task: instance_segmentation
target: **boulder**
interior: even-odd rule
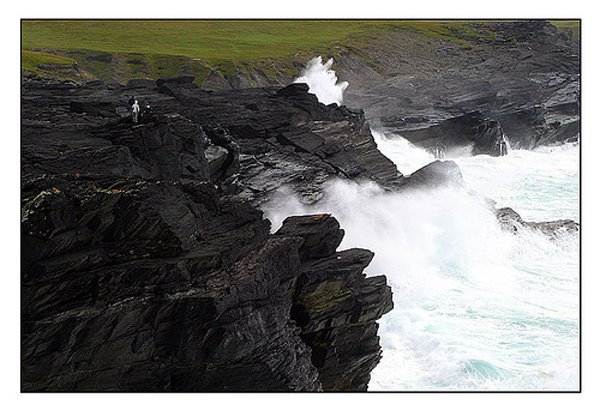
[[[520,215],[511,208],[507,207],[497,209],[496,214],[502,228],[511,232],[516,233],[523,229],[530,229],[541,233],[553,239],[555,239],[563,235],[577,234],[579,231],[579,224],[572,220],[560,220],[544,222],[530,222],[524,221]]]
[[[300,236],[304,241],[298,250],[302,259],[311,259],[329,256],[333,254],[343,239],[344,232],[340,227],[338,221],[329,214],[318,214],[309,216],[293,216],[285,219],[281,228],[277,231],[276,235],[293,236]]]
[[[211,180],[216,181],[221,181],[239,172],[240,168],[240,148],[228,131],[218,124],[206,125],[202,128],[210,140],[213,148],[208,151],[210,155],[217,155],[218,159],[214,157],[217,162],[211,162]],[[223,152],[227,152],[225,156],[222,156]]]
[[[278,90],[276,94],[280,96],[296,96],[303,95],[307,94],[309,90],[309,86],[304,83],[294,83],[289,85]]]
[[[413,189],[428,189],[451,186],[458,187],[463,187],[464,183],[461,171],[457,164],[452,161],[443,161],[437,160],[416,171],[407,178],[407,181],[403,187]]]

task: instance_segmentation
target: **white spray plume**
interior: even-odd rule
[[[331,69],[334,61],[333,58],[324,63],[321,56],[310,60],[304,70],[302,71],[301,76],[295,79],[293,83],[306,83],[309,87],[309,92],[317,96],[318,101],[326,105],[333,103],[341,105],[343,98],[343,92],[348,87],[349,83],[345,81],[338,83],[338,79],[335,71]]]
[[[367,274],[386,274],[393,291],[394,309],[379,320],[383,359],[373,372],[369,390],[505,390],[576,389],[578,385],[578,236],[569,236],[554,242],[540,234],[526,231],[516,235],[501,230],[494,214],[485,203],[462,189],[442,188],[425,192],[386,192],[373,183],[357,183],[349,181],[333,181],[325,188],[323,200],[313,205],[304,205],[289,192],[282,191],[262,207],[276,231],[288,215],[328,212],[338,219],[346,234],[340,248],[361,247],[375,251],[375,257],[366,270]],[[515,194],[507,204],[521,212],[520,205],[528,206],[527,198],[518,198],[515,193],[529,193],[527,180],[537,175],[549,175],[530,165],[532,161],[542,166],[562,157],[570,164],[577,147],[553,152],[513,152],[505,157],[476,156],[463,159],[466,181],[478,188],[490,184],[490,174],[497,174],[505,182],[496,185],[496,194],[507,191],[502,184],[519,182],[510,188]],[[402,172],[410,173],[433,159],[431,155],[398,136],[376,133],[375,138],[381,150],[392,158]],[[564,170],[554,165],[550,180],[565,194],[566,186],[574,185],[570,167]],[[539,182],[536,186],[549,193],[552,188]],[[575,193],[562,201],[572,204]],[[515,175],[527,172],[522,181]]]
[[[394,162],[400,172],[406,175],[408,175],[432,162],[436,160],[435,156],[425,150],[414,145],[407,140],[397,135],[381,130],[370,129],[379,151]]]
[[[516,236],[501,230],[492,211],[481,201],[462,190],[444,188],[426,192],[387,193],[373,183],[334,181],[327,187],[322,201],[312,206],[304,205],[288,192],[281,192],[262,208],[276,230],[287,215],[328,212],[338,219],[346,234],[340,248],[362,247],[375,251],[375,257],[366,270],[367,274],[385,274],[393,290],[394,309],[379,321],[383,358],[372,374],[370,390],[479,390],[576,389],[578,384],[577,335],[577,241],[575,236],[555,243],[538,234],[526,232]]]

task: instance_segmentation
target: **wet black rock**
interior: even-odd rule
[[[311,218],[299,217],[288,217],[283,225],[277,232],[278,235],[289,235],[292,233],[296,235],[301,235],[303,239],[303,243],[299,250],[300,256],[306,259],[311,259],[329,256],[333,254],[343,239],[344,233],[336,219],[332,218],[329,214],[322,214]]]
[[[373,253],[358,249],[336,252],[344,234],[337,221],[328,215],[289,218],[276,234],[269,234],[270,224],[254,205],[288,182],[300,193],[317,196],[328,177],[372,179],[390,186],[402,180],[392,163],[381,158],[362,116],[341,108],[323,106],[304,90],[297,95],[277,95],[277,90],[255,90],[209,93],[196,89],[188,78],[161,81],[160,86],[143,81],[127,86],[83,85],[27,79],[22,84],[22,274],[22,391],[281,391],[366,390],[371,371],[382,356],[375,321],[392,308],[391,293],[384,276],[366,277],[363,273]],[[134,124],[127,115],[126,102],[132,93],[142,103],[151,102],[155,113]],[[301,143],[302,134],[323,140],[317,147]]]
[[[378,151],[363,113],[336,106],[326,106],[318,102],[317,97],[309,93],[306,84],[292,84],[282,89],[274,88],[263,88],[210,92],[202,90],[190,83],[169,82],[161,85],[160,90],[174,99],[170,101],[163,101],[158,110],[175,109],[199,124],[216,124],[224,129],[239,147],[240,183],[241,195],[256,203],[266,199],[268,195],[284,185],[289,187],[306,202],[313,202],[319,198],[325,181],[334,176],[353,179],[363,178],[375,181],[384,186],[395,186],[402,182],[402,176],[391,161]]]
[[[366,390],[371,370],[376,366],[382,356],[378,341],[376,320],[392,309],[391,292],[384,276],[365,277],[363,271],[373,258],[373,252],[361,249],[351,249],[339,252],[335,251],[343,236],[343,232],[334,218],[327,214],[300,217],[291,217],[285,220],[277,236],[299,237],[303,239],[299,252],[302,261],[294,292],[291,316],[302,329],[300,336],[311,348],[311,361],[319,371],[322,388],[327,391],[357,391]]]
[[[446,120],[435,126],[412,131],[403,131],[402,135],[412,142],[429,149],[441,148],[444,153],[452,149],[470,147],[472,155],[485,154],[499,156],[498,143],[502,139],[504,132],[499,122],[486,117],[479,111],[470,113]]]
[[[108,117],[113,117],[117,115],[114,104],[110,102],[103,102],[95,101],[91,102],[71,101],[70,106],[71,111],[77,113],[84,113]]]
[[[464,183],[461,171],[457,164],[450,160],[444,161],[437,160],[416,171],[407,178],[403,188],[418,189],[428,189],[444,187],[464,187]]]
[[[309,90],[309,86],[307,84],[303,83],[293,83],[277,91],[277,95],[286,96],[297,96],[306,94]]]

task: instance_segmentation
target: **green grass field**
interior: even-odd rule
[[[40,73],[36,67],[46,59],[56,59],[55,54],[77,59],[80,67],[102,78],[127,77],[136,74],[156,77],[188,73],[200,77],[200,81],[212,70],[231,75],[237,71],[239,63],[250,63],[265,59],[285,59],[299,52],[325,52],[331,47],[351,35],[358,37],[382,32],[393,26],[387,21],[262,21],[204,20],[186,21],[136,20],[46,21],[24,20],[22,26],[23,69]],[[98,52],[109,53],[116,56],[115,61],[110,66],[99,61],[86,59],[86,54]]]
[[[301,50],[319,48],[326,44],[342,40],[351,34],[360,34],[390,26],[389,22],[333,21],[181,21],[24,21],[22,33],[23,49],[46,48],[65,50],[90,50],[107,52],[167,55],[176,55],[191,58],[199,58],[211,63],[226,61],[252,61],[268,57],[273,58],[283,57]]]
[[[485,29],[475,27],[469,22],[455,21],[333,20],[117,20],[23,20],[22,25],[23,70],[40,73],[39,66],[48,62],[69,64],[73,60],[77,61],[80,68],[104,79],[115,78],[121,79],[137,75],[155,77],[185,73],[196,75],[202,81],[212,69],[226,75],[231,75],[240,70],[240,65],[262,61],[266,59],[284,61],[300,53],[327,53],[345,44],[360,45],[362,40],[380,36],[390,30],[410,30],[432,38],[467,43],[469,38],[489,36]],[[108,63],[95,59],[85,58],[91,53],[108,53],[115,57]],[[261,69],[268,71],[269,65],[263,65]]]
[[[191,58],[200,58],[209,62],[232,61],[251,61],[264,58],[279,58],[303,50],[318,48],[343,40],[350,35],[362,36],[392,29],[412,29],[434,37],[452,36],[451,27],[465,31],[466,24],[459,22],[427,21],[362,21],[358,20],[300,21],[289,20],[243,21],[134,21],[36,21],[23,21],[22,40],[24,49],[45,48],[64,50],[91,50],[109,52],[131,53],[185,56]]]

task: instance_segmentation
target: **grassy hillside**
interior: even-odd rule
[[[493,36],[480,25],[460,21],[328,20],[169,20],[66,20],[23,20],[22,24],[23,70],[43,75],[51,75],[43,64],[52,63],[54,68],[62,64],[70,68],[76,60],[79,75],[121,81],[134,77],[160,77],[184,74],[195,75],[200,85],[212,71],[226,78],[257,67],[267,77],[298,71],[290,62],[320,53],[333,54],[347,43],[359,48],[362,42],[384,34],[390,30],[409,30],[432,38],[466,43],[471,39]]]
[[[71,65],[75,63],[75,60],[58,55],[41,52],[36,52],[28,50],[22,50],[23,69],[27,71],[35,71],[41,69],[38,67],[48,64],[54,64]]]
[[[576,20],[549,20],[553,25],[557,27],[559,31],[563,31],[569,33],[572,37],[574,39],[578,41],[580,40],[580,22]]]
[[[61,55],[78,61],[80,68],[100,77],[117,77],[143,75],[154,77],[184,73],[194,74],[202,80],[212,69],[224,74],[233,74],[241,63],[251,63],[265,59],[284,59],[300,52],[323,52],[351,35],[366,36],[389,29],[392,25],[387,22],[367,21],[175,21],[22,21],[22,47],[29,52],[23,54],[23,69],[36,72],[35,67],[45,59],[56,59],[52,54]],[[111,56],[97,55],[105,52]]]
[[[286,56],[302,49],[318,48],[324,44],[342,40],[350,34],[364,33],[387,26],[387,22],[335,21],[180,21],[23,21],[23,48],[28,49],[36,47],[69,50],[92,50],[113,53],[133,53],[163,55],[176,55],[191,58],[199,58],[211,63],[226,61],[251,61],[267,57],[276,58]]]

